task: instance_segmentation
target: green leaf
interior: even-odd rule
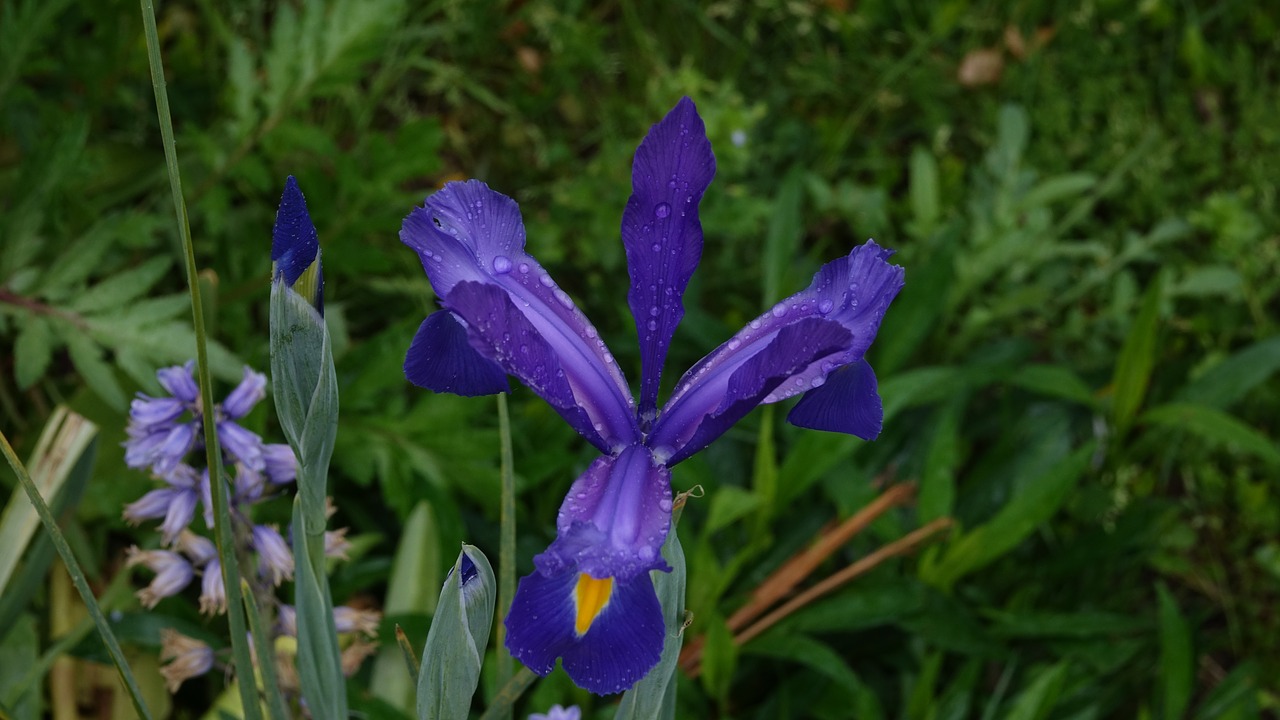
[[[870,693],[842,656],[825,643],[808,635],[774,629],[746,644],[743,649],[744,654],[758,655],[795,662],[803,665],[832,680],[851,695],[860,698]]]
[[[750,491],[733,485],[726,485],[715,490],[711,500],[711,507],[704,527],[707,534],[713,533],[729,525],[748,514],[760,505],[760,496]]]
[[[783,179],[774,200],[765,239],[763,263],[764,281],[764,302],[769,305],[781,299],[786,271],[794,265],[793,260],[797,251],[802,232],[805,226],[800,213],[804,196],[804,168],[800,165],[794,165]]]
[[[348,717],[345,679],[342,674],[341,661],[329,585],[324,575],[323,542],[323,516],[318,530],[309,523],[299,494],[294,498],[292,539],[295,562],[295,601],[298,630],[297,668],[301,693],[312,716],[324,720],[344,720]]]
[[[1159,606],[1160,641],[1159,683],[1161,694],[1162,717],[1172,720],[1184,717],[1194,686],[1194,659],[1192,645],[1191,631],[1175,600],[1162,583],[1156,586]]]
[[[1024,691],[1013,701],[1009,712],[1005,716],[1006,720],[1044,720],[1057,704],[1068,669],[1068,663],[1064,661],[1040,671]]]
[[[1038,207],[1068,199],[1081,194],[1095,187],[1098,181],[1095,176],[1085,173],[1070,173],[1049,178],[1038,184],[1023,196],[1020,203],[1020,207],[1025,210],[1032,210]]]
[[[105,309],[120,307],[145,294],[169,271],[172,262],[166,257],[156,257],[136,267],[106,279],[91,287],[72,300],[68,308],[78,313],[100,312]]]
[[[1222,409],[1226,409],[1242,399],[1255,388],[1280,370],[1280,335],[1260,341],[1238,352],[1211,368],[1198,378],[1185,386],[1179,394],[1178,399]]]
[[[69,329],[61,334],[66,342],[71,360],[90,388],[105,402],[114,409],[123,410],[126,405],[126,398],[112,370],[101,357],[103,350],[84,334]]]
[[[19,617],[15,626],[0,643],[0,667],[8,670],[0,673],[0,698],[4,703],[2,713],[13,720],[36,720],[41,717],[41,696],[39,683],[22,686],[25,674],[19,670],[34,666],[37,661],[39,644],[35,618],[31,613],[25,613]]]
[[[1123,345],[1117,361],[1112,382],[1113,394],[1112,419],[1122,436],[1127,430],[1143,401],[1155,361],[1156,343],[1159,326],[1159,313],[1163,292],[1163,274],[1157,274],[1151,283],[1144,297],[1138,314],[1132,325]]]
[[[387,616],[408,613],[434,614],[441,580],[439,536],[430,504],[425,499],[416,505],[407,518],[393,562],[383,613]],[[402,671],[403,663],[402,653],[395,647],[383,647],[376,661],[370,688],[370,693],[411,715],[415,706],[415,681]]]
[[[1039,526],[1050,519],[1066,501],[1086,468],[1096,446],[1090,442],[1056,465],[1047,469],[1042,476],[1026,484],[1021,491],[988,522],[964,534],[947,548],[935,565],[921,568],[921,579],[946,589],[960,578],[994,561],[1017,546]]]
[[[30,387],[43,376],[52,358],[53,338],[48,319],[35,315],[27,317],[21,324],[21,329],[16,337],[14,349],[15,378],[19,388],[24,390]]]
[[[702,661],[702,682],[704,687],[711,696],[723,704],[727,699],[738,658],[738,649],[724,619],[719,617],[711,617],[708,623]]]
[[[440,593],[436,613],[430,628],[420,666],[417,689],[417,715],[420,720],[451,720],[467,717],[479,678],[496,603],[497,585],[492,569],[486,557],[474,546],[464,545]],[[468,580],[465,588],[461,585],[463,557],[468,557],[475,566],[476,575]]]
[[[1273,465],[1280,464],[1280,453],[1275,442],[1257,430],[1223,411],[1210,407],[1188,403],[1168,403],[1153,408],[1142,415],[1140,419],[1144,423],[1162,426],[1191,433],[1211,443],[1226,445],[1254,455]]]
[[[909,162],[909,195],[912,214],[912,233],[918,238],[928,237],[935,228],[941,214],[940,209],[939,173],[937,163],[933,155],[924,147],[915,147],[912,152]]]
[[[1064,399],[1090,407],[1096,406],[1097,402],[1092,390],[1074,371],[1064,365],[1032,364],[1020,368],[1008,379],[1011,384],[1046,396]]]
[[[683,639],[685,615],[686,565],[674,518],[673,523],[661,553],[673,570],[669,573],[653,571],[651,575],[663,611],[665,634],[664,646],[658,665],[624,694],[613,720],[675,720],[678,662]]]
[[[952,515],[956,491],[956,477],[961,459],[962,445],[960,426],[965,407],[965,397],[959,394],[955,401],[948,404],[938,417],[932,437],[927,448],[921,475],[917,507],[917,522],[923,525],[935,519]]]

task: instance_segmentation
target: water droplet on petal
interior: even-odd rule
[[[671,499],[667,498],[663,498],[659,503],[660,509],[664,512],[671,512],[673,505]]]
[[[650,319],[647,323],[647,328],[651,331],[656,331],[657,327],[657,323],[656,320]]]
[[[779,303],[773,307],[771,311],[773,316],[776,318],[781,318],[787,314],[788,309],[783,303]]]
[[[833,309],[834,305],[833,301],[829,299],[824,299],[819,304],[817,309],[820,314],[826,315]]]
[[[654,213],[657,218],[665,218],[669,216],[671,212],[671,206],[665,202],[661,202],[655,208]]]
[[[502,274],[508,273],[512,268],[512,263],[510,259],[503,255],[496,255],[492,261],[492,266],[495,273]]]
[[[547,274],[540,275],[539,281],[543,286],[548,287],[554,287],[554,282],[551,277]]]
[[[759,318],[751,320],[749,324],[752,329],[758,329],[762,326]]]
[[[661,312],[659,307],[655,305],[651,307],[649,313],[651,317],[657,317]]]
[[[649,561],[653,559],[654,555],[654,551],[652,547],[648,545],[643,545],[638,550],[638,555],[642,561]]]
[[[523,262],[518,265],[519,273],[526,274],[529,272],[530,268],[529,264]]]
[[[571,298],[564,291],[557,288],[554,293],[556,298],[562,306],[570,310],[573,306]]]
[[[825,382],[825,376],[818,376],[813,378],[810,382],[810,386],[813,388],[817,388],[822,386]]]
[[[659,252],[661,249],[661,244],[659,243],[656,243],[652,244],[651,249],[654,252]]]

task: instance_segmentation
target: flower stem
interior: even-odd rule
[[[113,661],[138,715],[146,720],[152,718],[124,654],[101,609],[89,585],[81,568],[50,510],[26,468],[17,456],[4,433],[0,430],[0,448],[31,502],[50,537],[87,609]]]
[[[224,476],[214,414],[214,401],[208,359],[206,329],[193,246],[176,153],[176,147],[160,49],[153,0],[140,0],[150,70],[171,190],[184,257],[189,291],[191,296],[194,328],[196,337],[197,375],[201,393],[207,465],[214,512],[216,541],[227,600],[227,613],[234,659],[245,720],[261,720],[261,714],[247,633],[235,539],[228,507],[227,480]]]
[[[515,587],[515,552],[516,536],[514,467],[509,412],[505,394],[498,394],[498,405],[501,469],[500,542],[499,555],[499,598],[497,612],[497,630],[498,686],[505,686],[512,676],[513,659],[505,645],[506,629],[504,619],[513,599]],[[505,711],[499,710],[497,717],[510,717],[510,706]]]

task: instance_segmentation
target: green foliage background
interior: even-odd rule
[[[701,677],[681,680],[679,717],[948,718],[1257,717],[1280,706],[1280,560],[1279,335],[1280,13],[1264,3],[983,1],[639,3],[172,0],[157,9],[217,378],[234,382],[241,363],[267,368],[268,236],[284,176],[297,175],[321,236],[343,411],[330,484],[360,551],[334,578],[334,600],[386,601],[401,526],[420,499],[430,503],[427,568],[452,559],[463,538],[496,557],[499,490],[497,421],[492,400],[437,396],[407,385],[399,367],[415,327],[436,304],[415,257],[396,238],[402,217],[445,180],[476,176],[521,202],[532,250],[588,312],[633,380],[640,363],[621,287],[626,270],[618,230],[635,144],[681,94],[693,97],[706,121],[720,169],[702,205],[707,244],[670,357],[667,383],[775,299],[803,286],[817,266],[870,236],[897,250],[908,280],[871,353],[886,405],[885,433],[874,443],[789,428],[774,411],[759,411],[702,455],[676,468],[675,488],[706,487],[681,520],[694,633],[710,637]],[[0,11],[0,423],[28,451],[55,404],[66,402],[104,428],[95,466],[68,521],[78,554],[103,586],[117,582],[122,549],[146,533],[124,527],[119,510],[149,487],[147,478],[124,467],[120,447],[130,394],[156,391],[154,369],[195,355],[138,10],[130,1],[10,0]],[[914,557],[890,562],[737,648],[723,622],[767,575],[825,526],[863,507],[886,482],[918,482],[918,502],[880,519],[819,572],[828,573],[936,517],[954,516],[958,528]],[[595,454],[543,404],[524,389],[512,395],[521,573],[550,539],[561,495]],[[172,599],[145,616],[117,591],[121,638],[145,655],[163,624],[198,622],[192,597]],[[527,710],[578,701],[593,718],[613,711],[556,675],[532,689]],[[38,591],[3,648],[47,643],[47,599]],[[957,81],[965,56],[985,48],[1002,58],[999,78],[973,87]],[[367,668],[350,686],[353,707],[395,718]],[[191,684],[174,701],[181,717],[202,713],[221,688],[217,677]],[[431,608],[396,605],[382,638],[398,619],[420,645]],[[248,423],[278,442],[281,434],[261,408]]]

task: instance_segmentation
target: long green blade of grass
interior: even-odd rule
[[[26,492],[40,519],[53,542],[103,641],[130,696],[131,701],[140,717],[148,720],[152,717],[145,703],[127,660],[96,599],[76,558],[57,524],[55,519],[25,467],[17,456],[4,433],[0,431],[0,449]]]
[[[496,616],[497,620],[496,638],[498,665],[498,686],[505,686],[512,675],[513,659],[505,644],[505,615],[513,600],[515,588],[515,551],[516,539],[515,516],[515,491],[513,457],[509,411],[505,394],[498,394],[501,471],[500,541],[499,556],[499,596]],[[496,717],[510,718],[509,708],[505,711],[499,711]]]
[[[255,683],[244,681],[254,677],[241,589],[241,580],[221,458],[214,416],[214,401],[208,359],[207,339],[202,299],[199,288],[195,257],[176,154],[176,147],[159,44],[153,0],[140,0],[149,62],[168,174],[184,256],[186,273],[191,300],[197,352],[197,375],[201,393],[206,453],[214,512],[216,541],[226,595],[228,620],[235,666],[240,679],[239,686],[245,720],[260,720],[261,714]]]

